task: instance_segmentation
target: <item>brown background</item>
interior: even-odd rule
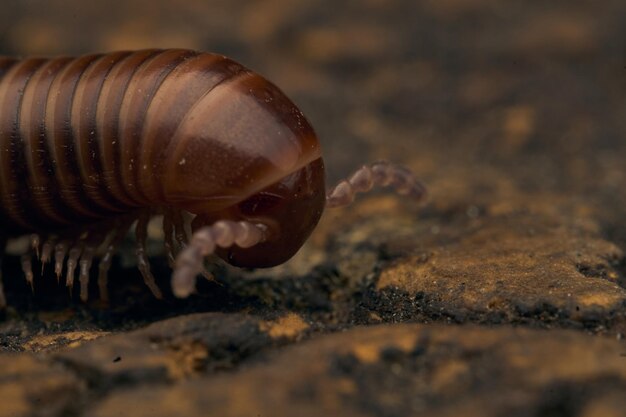
[[[334,182],[362,163],[387,158],[410,166],[428,184],[431,200],[424,209],[385,193],[364,197],[350,209],[328,212],[310,242],[292,262],[273,270],[249,272],[218,267],[219,284],[202,283],[199,296],[184,301],[151,299],[135,270],[118,263],[113,270],[113,307],[103,310],[96,301],[82,306],[47,275],[37,281],[34,295],[21,280],[17,259],[9,259],[4,272],[10,307],[0,327],[0,415],[151,415],[286,415],[354,415],[393,416],[414,415],[609,416],[624,413],[626,382],[626,258],[626,4],[622,1],[371,0],[355,1],[124,1],[114,2],[4,0],[0,17],[0,55],[52,55],[153,47],[183,47],[224,53],[267,76],[297,102],[321,136],[329,179]],[[163,288],[167,288],[169,271],[159,256],[152,261]]]

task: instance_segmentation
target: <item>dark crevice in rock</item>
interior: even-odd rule
[[[340,277],[335,268],[330,265],[325,265],[316,268],[305,276],[284,277],[279,279],[272,278],[244,279],[233,279],[228,281],[228,285],[231,285],[234,293],[265,308],[282,308],[294,311],[326,312],[331,310],[333,302],[331,295],[335,289],[340,288],[346,284],[345,277]]]
[[[272,277],[247,279],[228,278],[225,284],[231,287],[232,292],[241,299],[249,311],[262,315],[282,313],[287,311],[294,312],[308,319],[313,324],[313,328],[319,330],[326,330],[331,329],[346,322],[347,310],[352,302],[352,298],[358,295],[346,276],[341,275],[332,264],[324,264],[315,268],[305,276],[289,276],[278,279]]]
[[[576,264],[577,270],[586,277],[604,279],[616,283],[621,287],[626,289],[626,257],[622,256],[623,257],[610,257],[605,260],[605,262],[592,264],[588,263],[580,263]]]
[[[607,265],[601,264],[590,265],[588,264],[577,264],[576,267],[579,272],[587,277],[594,278],[599,278],[608,279],[608,274]]]

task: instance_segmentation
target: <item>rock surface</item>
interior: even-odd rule
[[[408,165],[427,183],[431,199],[425,208],[383,192],[365,196],[349,208],[328,211],[310,241],[291,262],[271,270],[243,271],[217,264],[217,282],[200,282],[198,294],[186,300],[155,301],[128,260],[133,248],[124,248],[111,273],[111,306],[105,308],[95,298],[83,305],[47,272],[36,279],[34,294],[20,276],[19,259],[7,258],[3,271],[9,308],[0,321],[0,416],[125,416],[213,415],[472,416],[620,416],[626,408],[626,256],[626,77],[626,5],[622,0],[533,2],[439,0],[258,2],[189,0],[182,2],[136,0],[93,4],[76,1],[25,2],[8,0],[0,17],[0,54],[47,55],[149,47],[185,47],[222,52],[267,75],[300,105],[320,134],[330,182],[334,182],[364,162],[388,158]],[[170,271],[157,252],[151,261],[160,286],[167,290]]]

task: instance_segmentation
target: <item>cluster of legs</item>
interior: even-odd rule
[[[28,284],[34,289],[33,256],[41,263],[41,271],[42,275],[48,265],[52,263],[58,282],[64,277],[65,284],[71,292],[74,286],[78,268],[78,279],[80,287],[80,297],[83,301],[87,301],[91,266],[98,250],[102,249],[100,256],[98,282],[100,296],[103,301],[108,301],[108,272],[113,257],[132,225],[136,222],[136,250],[139,268],[147,285],[153,292],[156,297],[162,298],[161,290],[156,286],[150,270],[145,250],[149,213],[137,215],[121,216],[112,221],[100,223],[86,231],[74,232],[67,232],[62,235],[51,234],[47,235],[33,234],[29,236],[29,248],[21,257],[21,265],[24,276]],[[6,302],[0,278],[0,310],[6,306]],[[0,262],[5,251],[6,239],[0,239]]]
[[[87,301],[91,266],[98,249],[103,251],[100,256],[98,282],[100,297],[103,301],[108,302],[108,273],[113,256],[133,225],[135,225],[135,249],[138,267],[145,283],[157,299],[163,296],[151,272],[146,250],[149,221],[154,212],[142,211],[137,213],[118,217],[114,220],[102,223],[86,231],[68,235],[30,235],[29,249],[21,258],[22,269],[27,282],[32,288],[34,279],[32,264],[33,256],[40,261],[42,273],[47,264],[54,264],[54,270],[59,282],[65,271],[65,284],[71,291],[74,286],[77,268],[80,288],[80,299]],[[180,210],[166,209],[163,215],[164,247],[168,262],[174,271],[172,279],[172,291],[176,297],[186,297],[194,291],[196,278],[200,274],[210,277],[204,269],[204,259],[213,253],[216,247],[228,248],[233,245],[245,248],[253,246],[264,240],[265,229],[263,225],[244,221],[236,222],[224,220],[198,230],[188,239],[183,214]],[[330,208],[348,205],[353,201],[356,194],[366,192],[375,187],[391,186],[400,194],[419,200],[424,198],[426,191],[423,185],[414,177],[413,173],[405,168],[384,162],[380,162],[367,166],[363,166],[346,179],[341,181],[328,192],[326,206]],[[0,236],[0,310],[7,306],[2,285],[1,263],[7,241],[6,237]]]

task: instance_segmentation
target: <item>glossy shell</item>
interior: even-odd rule
[[[185,50],[146,50],[85,56],[77,58],[23,59],[0,58],[0,224],[12,235],[34,232],[56,232],[78,225],[88,226],[101,220],[142,208],[165,206],[214,217],[316,161],[316,169],[321,170],[320,201],[313,209],[321,212],[323,205],[323,169],[318,142],[312,128],[297,107],[275,86],[260,76],[224,56]]]
[[[0,226],[9,236],[28,233],[77,235],[107,220],[138,211],[158,213],[164,210],[185,211],[198,215],[195,227],[221,220],[265,220],[272,225],[267,241],[253,249],[234,248],[221,255],[233,263],[249,266],[268,266],[283,262],[295,253],[316,225],[324,206],[324,177],[319,145],[313,130],[298,108],[275,86],[257,74],[224,56],[185,50],[145,50],[85,56],[76,58],[24,59],[0,58]],[[280,200],[263,210],[267,196]]]

